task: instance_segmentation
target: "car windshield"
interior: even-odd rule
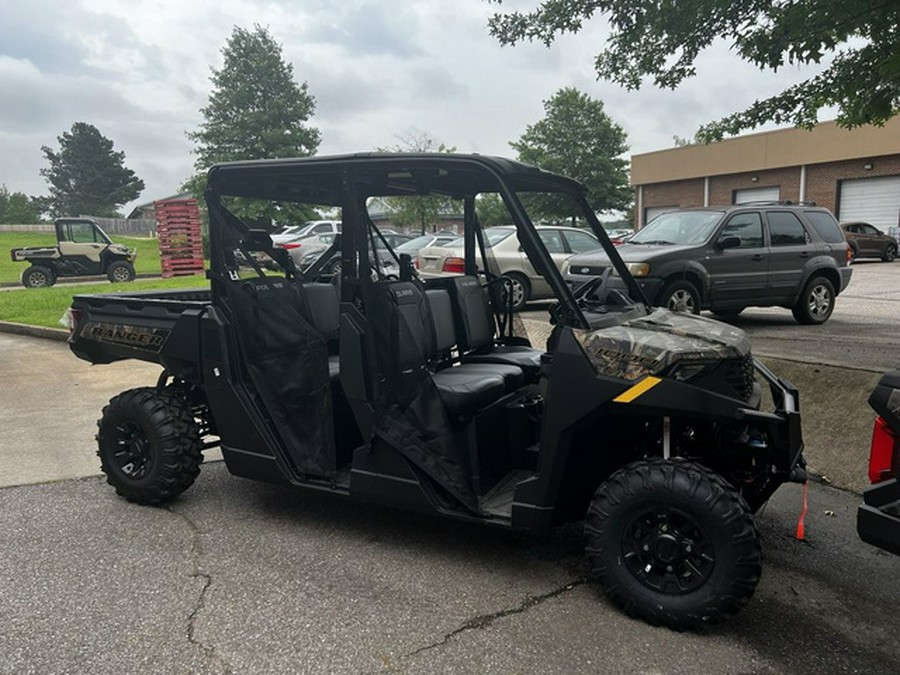
[[[629,244],[662,245],[675,245],[698,244],[708,239],[715,227],[722,217],[722,213],[715,211],[677,211],[661,214],[655,218],[629,240]]]

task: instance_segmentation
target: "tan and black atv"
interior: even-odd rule
[[[14,262],[26,261],[32,264],[22,273],[22,283],[27,288],[51,287],[59,277],[106,275],[111,282],[121,282],[132,281],[135,277],[134,261],[138,252],[121,244],[113,243],[95,221],[85,218],[62,218],[55,221],[57,245],[11,249],[11,257]]]

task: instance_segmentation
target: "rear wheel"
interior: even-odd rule
[[[126,261],[118,261],[111,264],[107,271],[107,275],[109,280],[114,283],[121,282],[129,282],[134,280],[136,276],[135,270],[132,264]]]
[[[22,285],[27,288],[39,288],[52,286],[55,282],[55,277],[51,269],[47,267],[38,265],[29,266],[23,273],[22,278]]]
[[[893,262],[897,255],[897,245],[889,244],[883,252],[882,257],[883,262]]]
[[[503,302],[507,303],[507,293],[511,292],[512,296],[512,309],[517,312],[523,310],[530,297],[530,285],[527,278],[522,274],[515,272],[511,272],[503,275],[510,280],[511,284],[503,284]]]
[[[834,309],[835,299],[834,287],[830,281],[824,277],[814,277],[807,284],[797,303],[792,310],[793,316],[799,323],[811,325],[824,323],[831,315]]]
[[[103,473],[119,495],[132,502],[148,505],[159,505],[170,501],[189,487],[197,477],[202,459],[200,433],[185,397],[169,391],[161,392],[151,388],[140,388],[126,391],[112,399],[104,409],[98,424],[98,452]]]
[[[592,572],[598,576],[608,595],[628,613],[656,625],[661,624],[679,630],[721,622],[738,611],[750,600],[759,581],[761,572],[761,549],[754,519],[741,496],[716,474],[699,465],[680,461],[652,460],[636,462],[616,472],[598,489],[590,505],[585,522],[586,550]]]
[[[695,314],[699,314],[700,310],[700,298],[699,293],[696,288],[691,282],[684,280],[677,280],[668,284],[661,293],[659,305],[676,312],[683,312]]]

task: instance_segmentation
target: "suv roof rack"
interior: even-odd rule
[[[815,201],[800,201],[794,202],[790,200],[760,200],[756,201],[751,201],[732,204],[731,207],[748,206],[818,206]]]

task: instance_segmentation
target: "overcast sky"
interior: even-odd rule
[[[607,113],[627,132],[632,154],[671,147],[673,136],[691,137],[702,124],[777,92],[807,73],[793,69],[762,73],[736,59],[724,43],[700,57],[698,76],[674,92],[649,87],[633,93],[594,78],[593,59],[603,41],[606,26],[595,20],[578,35],[559,40],[551,49],[531,44],[503,48],[487,33],[487,19],[496,6],[480,0],[189,0],[3,0],[0,8],[0,184],[32,195],[47,194],[41,145],[58,148],[57,137],[80,120],[94,125],[126,155],[126,164],[147,183],[138,203],[171,195],[192,172],[194,159],[185,132],[196,129],[210,90],[210,67],[222,67],[221,49],[235,26],[265,25],[280,44],[298,82],[306,81],[317,103],[313,123],[323,134],[319,154],[365,151],[397,144],[400,136],[424,133],[463,152],[515,156],[508,144],[544,115],[542,103],[562,87],[573,86],[604,102]],[[503,8],[534,6],[525,0],[505,0]]]

